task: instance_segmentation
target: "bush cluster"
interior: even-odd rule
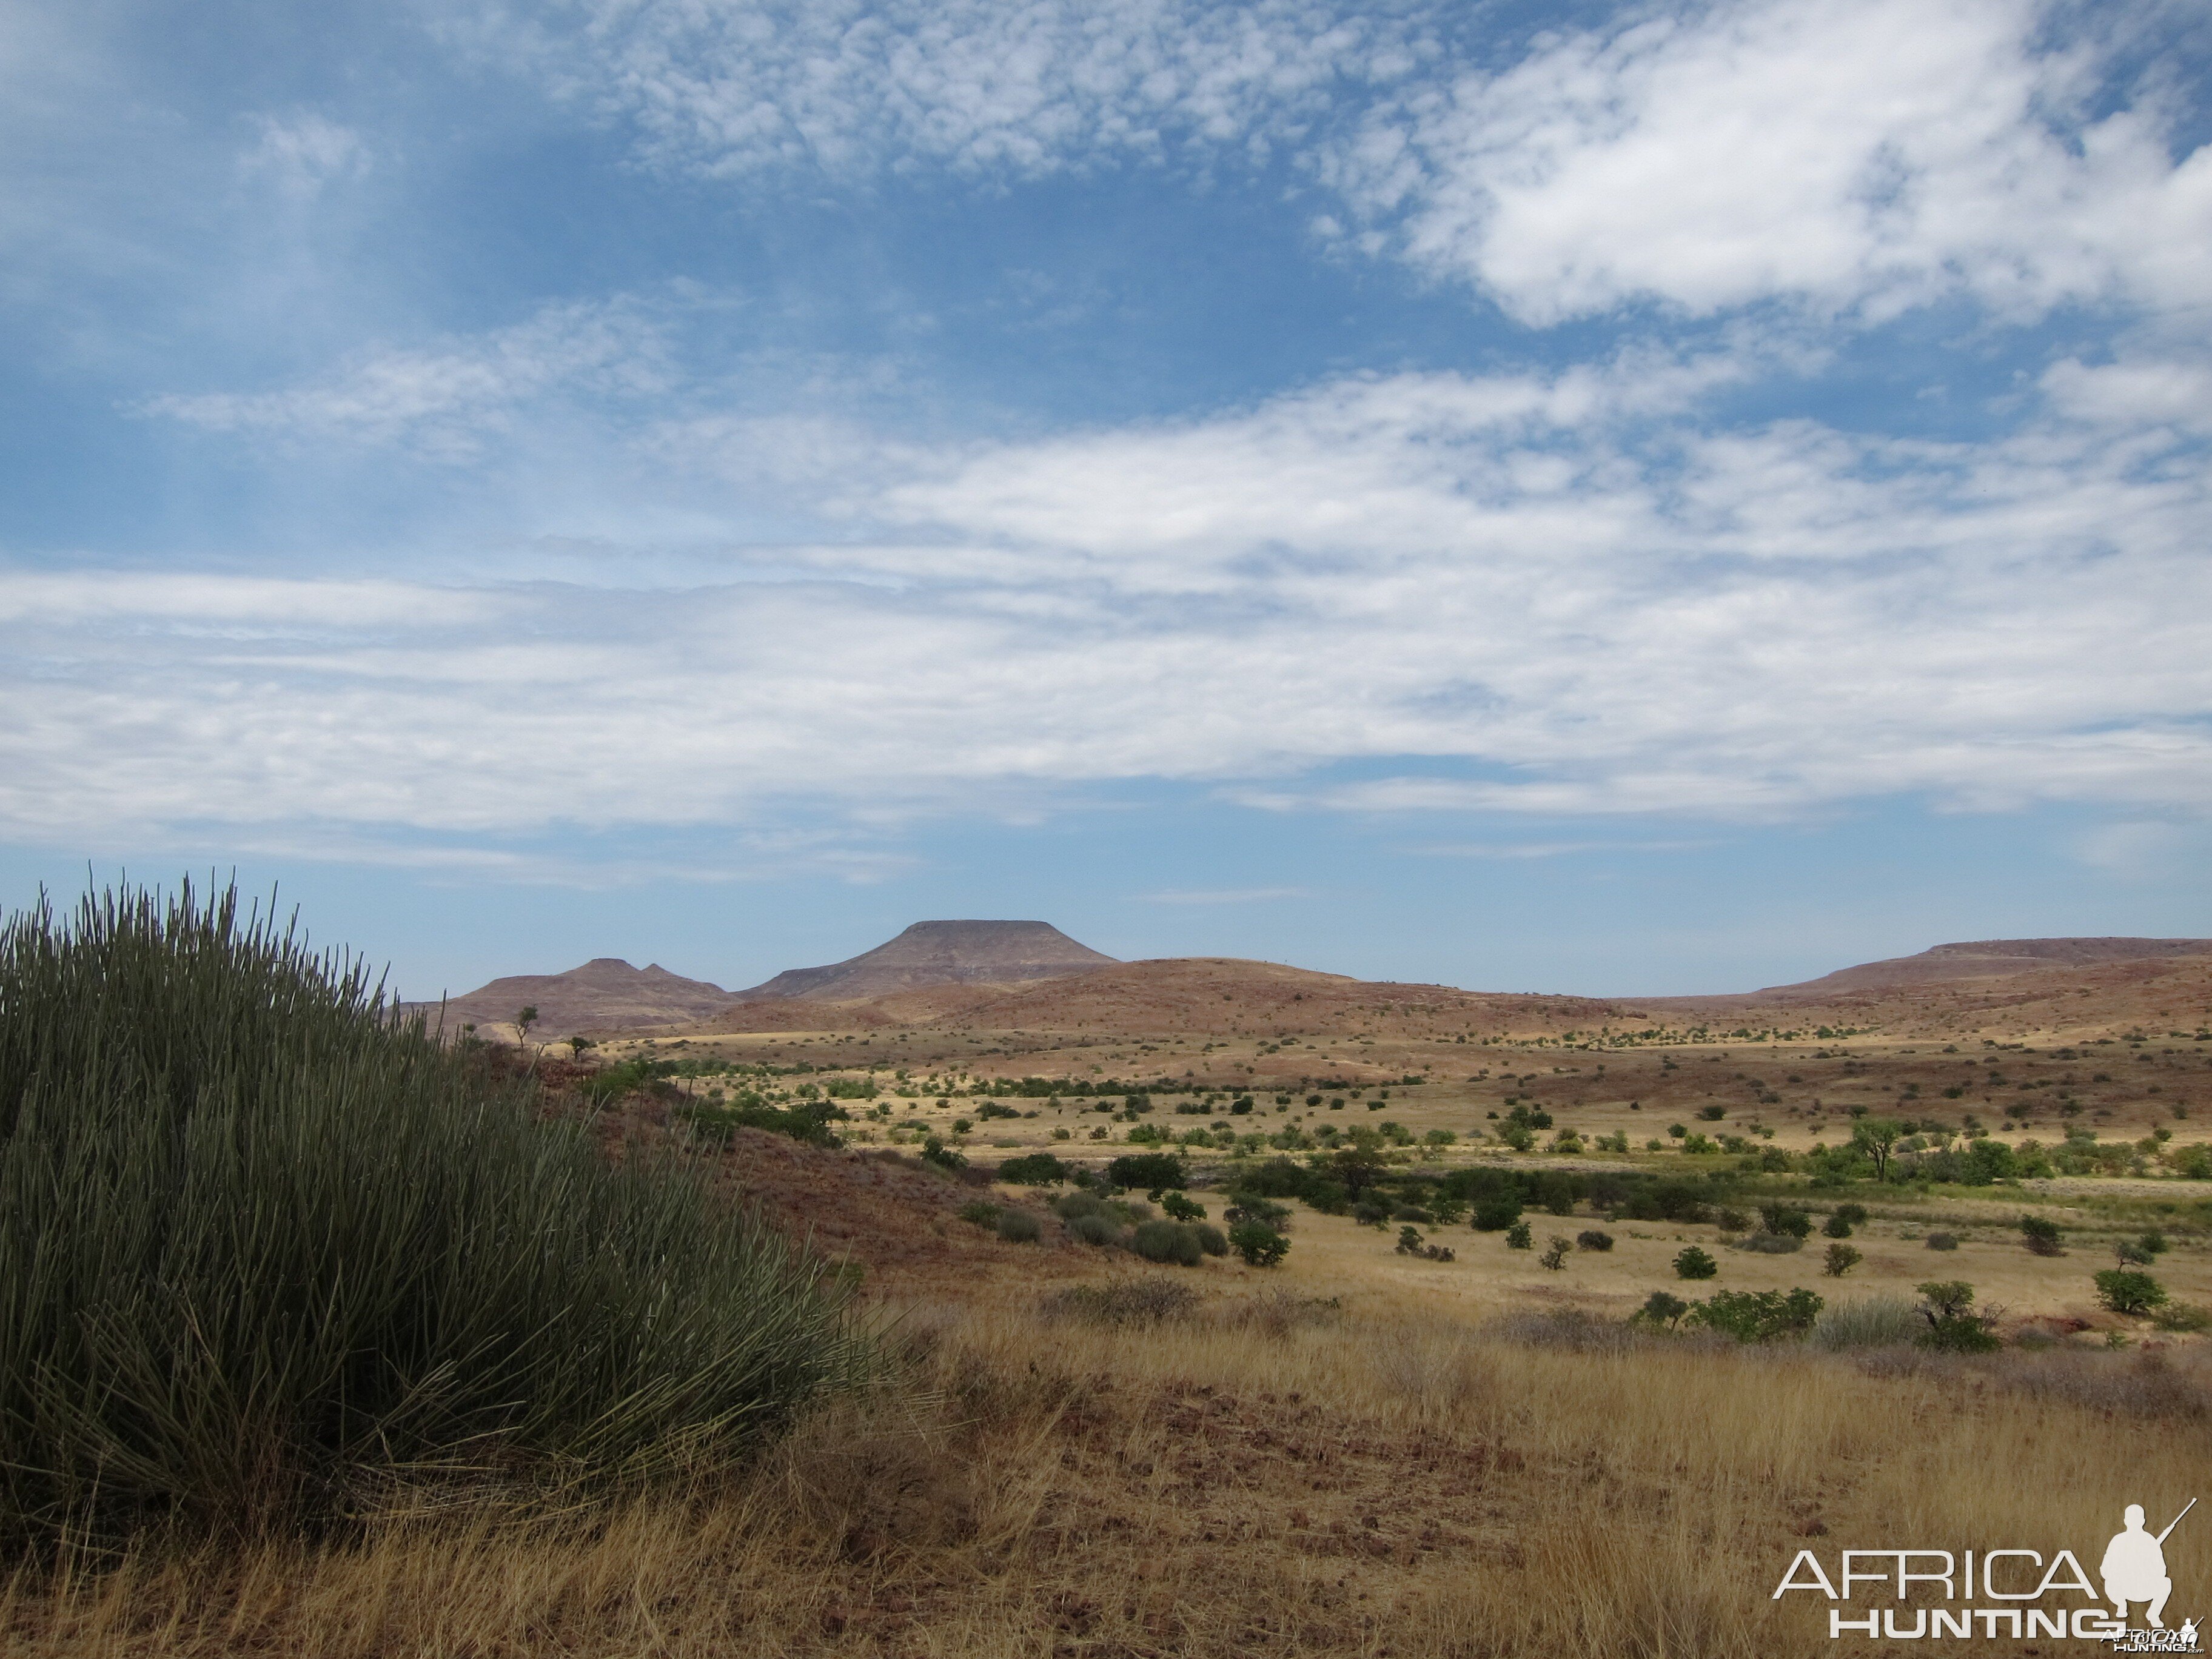
[[[396,1479],[500,1477],[538,1487],[734,1461],[819,1390],[860,1378],[869,1363],[832,1276],[726,1201],[698,1164],[639,1154],[611,1164],[584,1121],[541,1119],[533,1085],[472,1042],[447,1048],[392,1014],[360,963],[316,954],[226,893],[204,903],[187,888],[173,902],[138,890],[87,899],[65,925],[46,906],[12,917],[0,938],[0,1535],[117,1535],[143,1522],[233,1525],[330,1519],[356,1493]]]

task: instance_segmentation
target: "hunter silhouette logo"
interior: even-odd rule
[[[2024,1639],[2062,1638],[2105,1641],[2116,1651],[2135,1653],[2201,1653],[2198,1624],[2192,1617],[2169,1629],[2163,1616],[2174,1587],[2164,1556],[2164,1543],[2198,1501],[2191,1498],[2160,1532],[2149,1533],[2142,1504],[2129,1504],[2099,1564],[2101,1595],[2072,1549],[2060,1549],[2049,1559],[2030,1549],[1848,1549],[1842,1552],[1839,1573],[1832,1579],[1812,1549],[1800,1549],[1772,1594],[1775,1600],[1791,1591],[1811,1591],[1834,1603],[1881,1599],[1898,1605],[1829,1610],[1829,1637],[1904,1639],[1946,1637]],[[2142,1626],[2129,1624],[2130,1607],[2142,1608]]]
[[[2172,1589],[2166,1570],[2162,1549],[2163,1542],[2197,1500],[2193,1498],[2165,1529],[2154,1537],[2144,1531],[2145,1512],[2141,1504],[2129,1504],[2124,1513],[2124,1529],[2110,1540],[2100,1567],[2106,1597],[2112,1604],[2118,1619],[2124,1624],[2131,1601],[2147,1601],[2146,1621],[2151,1628],[2164,1628],[2161,1615]]]

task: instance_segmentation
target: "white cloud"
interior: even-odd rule
[[[556,393],[633,398],[665,389],[670,381],[658,325],[640,307],[619,301],[602,304],[566,303],[548,306],[524,323],[483,335],[444,340],[428,347],[363,351],[331,376],[313,383],[264,392],[168,394],[144,400],[137,412],[174,419],[212,431],[291,440],[335,440],[366,443],[404,443],[434,459],[465,462],[476,457],[487,437],[507,428],[518,407]]]
[[[866,175],[927,159],[965,169],[1039,173],[1118,155],[1151,156],[1186,140],[1248,152],[1297,134],[1346,83],[1402,76],[1424,49],[1420,37],[1388,17],[1346,16],[1310,0],[1263,0],[1228,7],[1182,0],[895,0],[877,6],[834,0],[793,7],[747,0],[579,0],[528,16],[494,5],[447,32],[496,64],[530,65],[557,93],[634,124],[647,155],[659,162],[724,176],[796,166],[840,175]]]
[[[907,473],[874,495],[848,480],[842,503],[862,539],[732,554],[750,580],[685,591],[442,588],[82,574],[0,578],[0,822],[16,837],[195,823],[401,826],[433,836],[532,834],[554,825],[775,825],[820,811],[882,823],[914,811],[1031,810],[1066,787],[1152,777],[1206,782],[1303,810],[1783,818],[1868,797],[1916,793],[1962,811],[2068,800],[2160,822],[2212,815],[2212,567],[2202,556],[2212,483],[2202,450],[2168,427],[2056,415],[1981,446],[1878,439],[1801,422],[1716,429],[1698,411],[1709,365],[1650,359],[1543,375],[1350,378],[1223,416],[909,457]],[[1356,784],[1307,781],[1341,761],[1387,773]]]
[[[358,133],[311,111],[282,117],[264,115],[256,118],[257,141],[241,155],[241,166],[248,173],[268,179],[281,193],[297,200],[312,200],[331,179],[364,175],[372,165],[369,149]]]
[[[1510,67],[1416,88],[1377,108],[1319,165],[1365,221],[1389,229],[1388,246],[1425,270],[1475,282],[1522,321],[1541,325],[1648,299],[1704,315],[1778,298],[1826,313],[1881,314],[1961,291],[2012,317],[2117,299],[2170,310],[2212,300],[2212,150],[2173,160],[2163,112],[2151,93],[2109,114],[2088,113],[2100,65],[2086,47],[2050,50],[2039,43],[2057,9],[2023,0],[1735,0],[1708,8],[1632,14],[1627,23],[1545,38]]]
[[[487,59],[532,71],[555,94],[626,124],[654,163],[712,175],[750,177],[796,167],[852,180],[930,165],[986,174],[1036,175],[1190,149],[1211,161],[1286,153],[1340,198],[1340,210],[1310,215],[1313,233],[1479,286],[1522,321],[1543,325],[1648,301],[1703,316],[1780,300],[1824,314],[1875,318],[1962,292],[2012,319],[2073,303],[2185,308],[2212,300],[2212,149],[2175,157],[2179,94],[2141,72],[2114,107],[2106,82],[2154,42],[2154,14],[2138,7],[2100,11],[2094,41],[2057,0],[1746,0],[1627,7],[1603,27],[1542,33],[1516,46],[1445,7],[1358,11],[1306,0],[1211,6],[1176,0],[911,0],[787,8],[749,0],[578,0],[527,18],[493,6],[463,33]]]

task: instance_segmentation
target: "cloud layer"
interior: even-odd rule
[[[673,592],[252,581],[216,577],[15,577],[2,589],[10,708],[0,815],[15,834],[62,837],[132,823],[336,822],[489,834],[575,825],[766,823],[800,805],[851,816],[1037,805],[1066,787],[1161,777],[1222,785],[1254,805],[1374,812],[1469,811],[1764,818],[1897,793],[1979,809],[2059,799],[2197,815],[2212,807],[2212,671],[2200,621],[2212,604],[2205,458],[2149,369],[2063,368],[2051,410],[2002,441],[1967,444],[1873,438],[1798,419],[1752,427],[1713,422],[1705,401],[1735,363],[1644,356],[1548,375],[1356,375],[1224,416],[1047,441],[908,453],[903,475],[835,504],[870,533],[848,542],[730,552],[725,580]],[[1331,783],[1328,768],[1416,758],[1413,774]]]

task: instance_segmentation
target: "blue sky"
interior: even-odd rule
[[[299,904],[315,933],[389,960],[410,994],[617,953],[734,985],[857,951],[924,915],[1041,915],[1115,955],[1231,953],[1480,987],[1632,993],[1742,988],[1960,937],[2212,931],[2211,24],[2195,4],[1778,0],[1710,5],[842,3],[577,0],[553,5],[19,5],[0,30],[0,897],[216,867]]]

